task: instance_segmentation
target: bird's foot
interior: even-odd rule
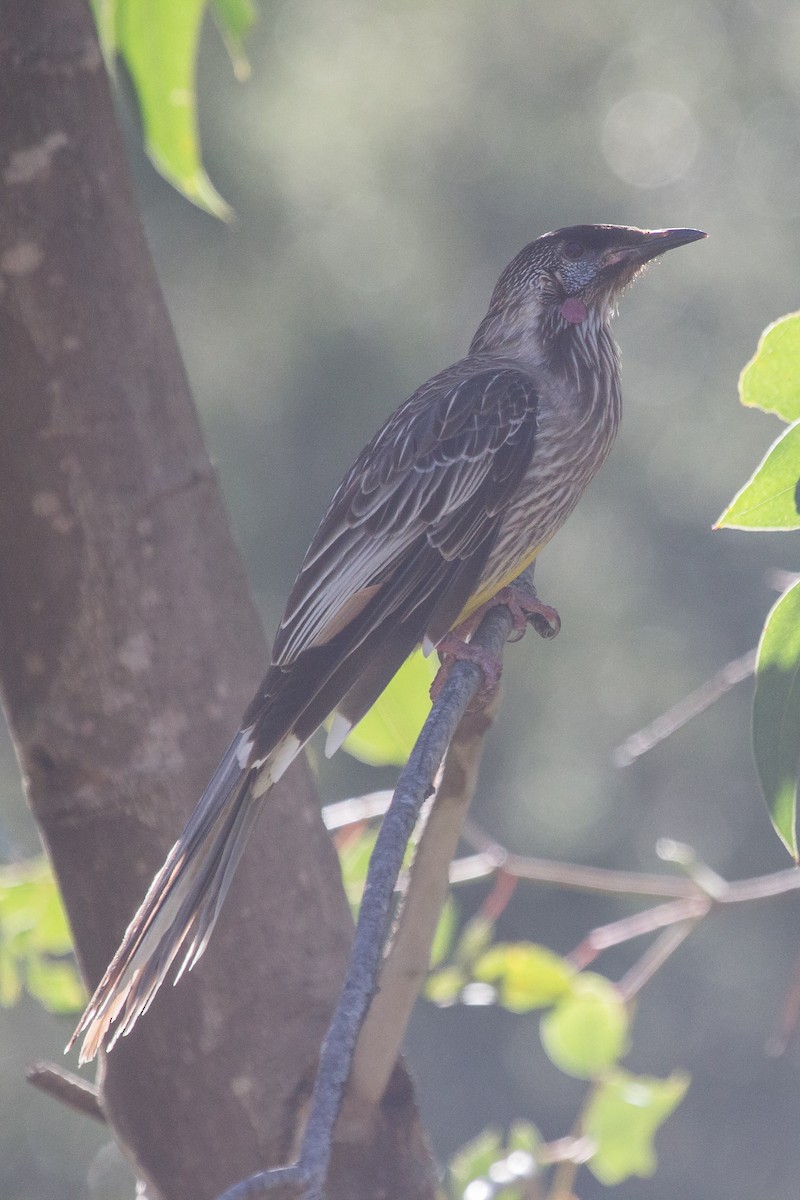
[[[541,637],[548,639],[557,636],[561,626],[560,616],[554,608],[540,601],[533,585],[523,581],[517,581],[503,588],[471,614],[463,623],[456,627],[448,637],[453,636],[464,641],[473,633],[486,613],[497,606],[506,606],[512,615],[513,625],[511,641],[518,641],[524,634],[529,623]]]
[[[548,639],[557,636],[562,623],[556,609],[540,601],[532,584],[523,581],[513,583],[503,588],[493,597],[484,603],[463,622],[439,641],[436,648],[441,660],[441,665],[430,689],[431,701],[436,700],[448,675],[453,661],[471,661],[481,668],[484,678],[473,703],[477,708],[485,705],[495,696],[502,674],[502,661],[479,646],[474,646],[467,640],[474,632],[484,615],[493,608],[502,605],[508,608],[512,616],[513,623],[510,641],[519,641],[530,624],[541,637]]]
[[[513,619],[513,632],[516,636],[508,638],[512,641],[520,640],[529,624],[542,637],[548,639],[555,637],[559,633],[561,625],[560,617],[556,609],[540,601],[533,586],[522,583],[513,583],[504,588],[483,607],[484,609],[502,604],[509,608]]]
[[[453,663],[457,661],[469,661],[479,666],[483,674],[483,680],[478,689],[470,707],[483,707],[492,699],[498,688],[502,672],[502,663],[498,657],[478,646],[474,646],[464,640],[457,630],[448,634],[438,642],[436,648],[441,664],[430,688],[431,701],[435,702],[448,676]]]

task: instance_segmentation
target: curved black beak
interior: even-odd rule
[[[643,264],[669,250],[708,237],[704,231],[690,228],[671,228],[669,229],[636,231],[639,236],[627,244],[610,249],[605,256],[604,265],[629,264]]]

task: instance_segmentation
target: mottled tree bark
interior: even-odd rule
[[[88,5],[82,0],[4,0],[0,28],[0,315],[2,434],[0,441],[0,684],[34,812],[63,891],[86,980],[95,985],[142,895],[233,732],[266,664],[265,646],[142,232]],[[288,1158],[349,947],[351,923],[307,768],[300,763],[279,789],[256,831],[206,955],[177,989],[164,988],[148,1014],[106,1060],[102,1096],[112,1126],[152,1191],[168,1200],[206,1200],[246,1174]],[[348,1196],[382,1194],[427,1195],[430,1177],[408,1087],[399,1079],[389,1123],[369,1121],[337,1163]]]

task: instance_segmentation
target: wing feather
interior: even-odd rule
[[[308,550],[289,600],[273,649],[273,663],[286,667],[306,648],[325,640],[326,631],[340,631],[354,595],[381,584],[387,606],[395,612],[419,586],[426,593],[425,579],[401,580],[395,594],[386,584],[421,538],[447,560],[469,557],[496,531],[498,515],[503,512],[531,461],[535,436],[537,399],[535,380],[519,366],[501,362],[479,370],[474,359],[463,360],[428,382],[399,409],[363,451],[338,490]],[[385,607],[371,591],[369,609]]]

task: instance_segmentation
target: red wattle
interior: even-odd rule
[[[573,324],[579,324],[588,318],[588,311],[584,302],[576,297],[569,297],[561,305],[560,311],[565,320]]]

